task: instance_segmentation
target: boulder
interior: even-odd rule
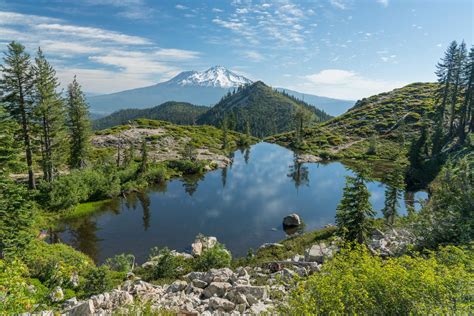
[[[187,287],[187,283],[186,281],[178,280],[174,282],[168,287],[167,292],[175,293],[176,292],[182,291]]]
[[[298,226],[302,224],[301,220],[298,214],[294,213],[291,214],[286,216],[285,216],[283,220],[283,226],[290,227]]]
[[[81,303],[80,303],[67,311],[66,310],[66,315],[69,316],[91,316],[95,314],[95,309],[92,300],[88,300]]]
[[[198,279],[193,279],[195,280],[192,280],[193,287],[194,286],[198,288],[205,288],[208,284],[208,283],[202,280]]]
[[[209,301],[209,307],[215,310],[222,310],[228,312],[232,311],[235,307],[235,304],[228,300],[223,298],[217,297],[211,297]]]
[[[68,309],[78,304],[78,301],[76,297],[72,297],[74,298],[71,298],[67,300],[63,303],[61,307],[64,309]]]
[[[211,284],[204,289],[203,293],[204,297],[209,298],[213,297],[214,296],[223,297],[226,293],[232,286],[229,283],[225,282],[212,282]]]
[[[199,256],[201,255],[203,251],[213,248],[217,243],[217,238],[212,236],[206,237],[207,236],[198,235],[195,240],[193,244],[191,245],[192,251],[192,255],[195,256]]]
[[[240,285],[235,287],[231,289],[237,293],[240,293],[246,296],[251,295],[258,299],[266,299],[268,296],[268,291],[266,286],[258,286],[244,285]]]
[[[328,258],[332,257],[333,255],[333,247],[329,247],[324,243],[318,243],[320,244],[315,244],[313,245],[305,251],[305,261],[312,262],[322,263]]]

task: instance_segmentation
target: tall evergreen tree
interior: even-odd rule
[[[15,121],[11,120],[10,116],[1,104],[0,105],[0,167],[0,177],[7,175],[10,169],[15,165],[17,161],[18,147],[15,143],[15,132],[19,129]]]
[[[464,96],[462,105],[460,111],[460,122],[458,128],[458,134],[461,144],[465,141],[467,132],[473,132],[474,124],[473,116],[474,104],[474,47],[472,47],[464,67],[463,70],[464,92]]]
[[[387,175],[386,179],[387,185],[385,193],[385,198],[384,207],[382,211],[387,225],[391,226],[393,225],[398,212],[397,210],[399,206],[399,200],[402,196],[404,185],[404,179],[401,165],[397,164],[389,174]]]
[[[224,117],[223,121],[222,122],[222,128],[221,126],[222,132],[222,149],[226,150],[228,146],[228,126],[227,117]]]
[[[142,174],[146,172],[148,168],[148,148],[145,137],[142,141],[141,148],[141,160],[139,168],[139,173]]]
[[[71,141],[70,142],[70,157],[69,164],[71,168],[85,168],[89,154],[90,147],[89,140],[91,133],[91,125],[89,115],[88,106],[86,102],[85,97],[75,75],[73,82],[68,87],[67,109],[68,111],[68,123]]]
[[[41,128],[40,136],[41,145],[42,159],[41,163],[45,180],[49,182],[53,179],[55,173],[59,165],[64,162],[65,144],[64,140],[66,136],[65,123],[66,123],[64,103],[60,95],[57,91],[59,84],[54,68],[48,62],[40,49],[38,49],[37,57],[35,59],[34,74],[35,72],[35,94],[34,98],[35,104],[35,116]]]
[[[371,224],[370,220],[375,214],[369,201],[370,193],[366,187],[364,178],[359,175],[355,177],[349,176],[346,177],[346,185],[343,193],[343,197],[337,208],[336,215],[336,223],[338,228],[338,232],[346,241],[356,241],[363,244],[367,238],[371,228]]]
[[[452,74],[453,79],[450,104],[449,130],[449,134],[451,137],[454,133],[454,124],[457,112],[457,106],[461,88],[463,68],[465,64],[466,58],[466,46],[463,41],[459,46],[454,57],[454,61],[453,65]]]
[[[10,113],[17,121],[21,129],[21,135],[24,147],[28,172],[28,185],[30,189],[35,189],[36,185],[33,167],[32,128],[33,111],[32,101],[34,82],[33,69],[32,71],[30,56],[25,51],[25,47],[17,42],[11,42],[8,46],[3,60],[4,64],[0,65],[0,71],[3,75],[0,81],[0,89],[2,92],[6,106]]]

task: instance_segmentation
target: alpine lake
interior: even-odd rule
[[[180,251],[189,251],[194,238],[199,234],[214,236],[230,250],[233,256],[243,256],[251,249],[257,249],[260,245],[281,240],[296,232],[283,230],[282,219],[288,214],[297,213],[305,223],[298,232],[314,230],[335,222],[336,208],[342,196],[346,176],[355,172],[340,162],[320,163],[299,163],[294,152],[278,145],[262,142],[233,153],[233,163],[225,169],[217,169],[203,175],[174,179],[160,186],[150,187],[146,192],[129,194],[125,197],[116,198],[100,206],[96,212],[78,218],[61,220],[50,239],[66,243],[87,254],[98,263],[117,254],[132,253],[140,263],[145,261],[151,247],[166,247]],[[366,183],[371,195],[370,200],[379,217],[383,208],[386,185],[378,180]],[[420,201],[427,199],[427,193],[419,191],[402,193],[399,203],[399,214],[406,214],[408,207],[420,209]]]

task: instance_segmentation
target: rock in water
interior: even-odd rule
[[[298,214],[294,213],[284,217],[283,222],[283,226],[290,227],[298,226],[302,224],[301,219]]]
[[[201,235],[197,236],[194,242],[191,246],[192,248],[192,252],[193,256],[199,256],[201,255],[203,251],[213,248],[217,243],[217,238],[212,236],[207,237],[205,236]]]

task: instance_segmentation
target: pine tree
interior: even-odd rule
[[[227,119],[225,116],[222,122],[222,149],[226,150],[228,146],[228,126]]]
[[[147,171],[148,167],[148,148],[145,137],[142,141],[141,148],[141,160],[139,168],[139,172],[140,174],[144,174]]]
[[[24,187],[4,178],[0,177],[0,257],[2,257],[16,253],[27,246],[34,237],[34,229],[32,229],[35,219],[34,214],[34,208],[27,198],[28,192]]]
[[[23,141],[28,171],[28,185],[30,189],[35,189],[36,185],[33,167],[33,162],[32,133],[33,105],[32,101],[34,82],[34,77],[29,54],[25,53],[25,47],[17,42],[11,42],[8,46],[7,51],[3,59],[4,64],[0,66],[0,71],[3,76],[0,82],[0,89],[4,95],[4,100],[11,115],[18,123],[21,129],[21,135]]]
[[[385,198],[384,207],[382,211],[387,225],[392,226],[394,222],[397,215],[397,210],[399,206],[399,200],[402,196],[404,185],[404,181],[401,164],[397,163],[396,165],[386,178],[387,186],[385,193]]]
[[[40,134],[42,157],[41,163],[45,180],[49,182],[53,179],[55,173],[60,164],[64,162],[63,158],[65,151],[64,140],[66,135],[65,126],[66,121],[64,104],[60,95],[57,91],[59,84],[55,70],[48,62],[40,49],[38,51],[34,67],[35,79],[35,94],[34,98],[35,104],[35,115],[41,130]]]
[[[91,133],[91,125],[89,117],[88,106],[86,103],[85,97],[75,76],[73,82],[68,87],[68,97],[67,101],[68,119],[68,123],[71,141],[70,154],[70,159],[69,164],[71,168],[85,168],[89,154],[89,149],[90,147],[89,140]]]
[[[464,66],[463,70],[464,92],[464,96],[462,105],[460,111],[460,121],[458,129],[458,134],[461,144],[465,142],[467,132],[472,132],[474,125],[473,119],[474,97],[474,47],[472,47],[470,51],[469,56]]]
[[[336,215],[336,223],[338,228],[338,232],[346,241],[356,241],[360,243],[364,243],[372,227],[370,220],[375,214],[369,201],[370,193],[366,187],[364,178],[359,175],[355,177],[349,176],[346,177],[346,185],[343,193],[343,197],[337,208]]]
[[[466,46],[463,41],[459,46],[454,57],[452,73],[453,80],[450,104],[449,134],[451,137],[454,133],[454,124],[457,112],[456,110],[456,106],[458,102],[459,95],[461,82],[462,78],[463,68],[465,64],[466,58]]]
[[[15,133],[18,129],[16,122],[11,119],[4,107],[0,103],[0,131],[2,131],[0,134],[0,177],[7,175],[12,166],[16,164],[18,159],[17,156],[18,152],[18,148],[15,142]]]

